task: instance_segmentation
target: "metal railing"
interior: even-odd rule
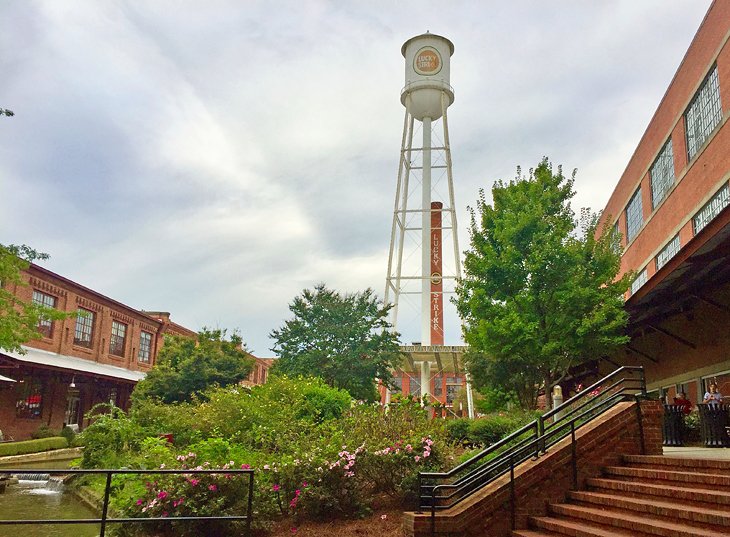
[[[161,469],[154,470],[110,469],[14,469],[0,468],[0,475],[11,474],[85,475],[106,475],[106,480],[100,518],[62,519],[30,519],[0,520],[0,525],[83,524],[100,524],[100,537],[105,537],[106,529],[108,524],[140,523],[148,523],[152,522],[163,523],[203,521],[245,521],[245,535],[250,535],[250,531],[252,516],[252,506],[254,486],[254,469],[177,469],[173,470]],[[109,516],[109,507],[112,484],[112,475],[190,475],[194,474],[217,475],[233,475],[244,474],[248,476],[246,506],[246,514],[242,515],[222,516],[174,516],[152,517],[125,517],[117,518]]]
[[[549,448],[567,436],[571,436],[573,460],[573,484],[577,487],[577,472],[575,431],[620,402],[637,401],[646,394],[646,387],[643,366],[624,366],[585,389],[559,406],[482,451],[474,457],[447,472],[419,472],[417,514],[430,509],[432,534],[435,530],[435,511],[449,509],[503,475],[510,474],[510,499],[512,522],[514,528],[514,468],[528,459],[536,460],[546,453]],[[642,448],[644,452],[643,430],[639,405],[637,403],[637,414]]]

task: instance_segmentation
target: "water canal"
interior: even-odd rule
[[[17,474],[17,484],[9,484],[0,496],[0,519],[4,520],[95,518],[99,515],[90,509],[73,495],[66,491],[60,479],[46,474]],[[98,537],[100,528],[94,524],[74,525],[53,524],[55,525],[0,525],[0,537]],[[22,464],[24,469],[51,468],[56,469],[65,467],[69,461],[46,461],[42,462]]]

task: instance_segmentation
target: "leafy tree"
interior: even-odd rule
[[[390,306],[384,306],[379,302],[371,289],[358,293],[342,295],[320,283],[313,290],[305,289],[301,296],[296,297],[289,307],[294,316],[279,329],[271,332],[270,336],[275,342],[272,349],[279,357],[273,370],[292,376],[303,375],[317,375],[331,386],[347,390],[356,399],[375,401],[377,397],[375,379],[391,380],[390,372],[400,359],[398,334],[391,331],[387,318]]]
[[[196,339],[179,336],[169,336],[165,338],[165,343],[158,355],[156,363],[144,379],[137,384],[133,393],[134,399],[154,398],[166,403],[189,401],[195,396],[201,396],[206,389],[214,385],[225,386],[237,383],[247,377],[252,369],[254,360],[246,350],[241,337],[236,332],[226,339],[226,329],[211,330],[203,328]]]
[[[521,405],[526,408],[534,407],[539,389],[544,389],[549,398],[551,388],[565,375],[569,367],[609,352],[628,341],[623,332],[627,321],[622,296],[630,284],[631,274],[616,279],[619,272],[618,237],[606,229],[597,233],[597,216],[584,209],[578,222],[571,208],[575,171],[570,178],[564,177],[559,166],[556,173],[546,158],[526,178],[518,169],[517,179],[508,183],[498,181],[492,189],[493,205],[488,205],[482,189],[476,211],[471,209],[471,248],[466,253],[464,262],[465,278],[458,284],[456,304],[464,323],[463,330],[471,349],[466,359],[477,386],[497,386],[516,393]]]
[[[25,245],[11,245],[5,246],[0,244],[0,349],[10,351],[25,353],[21,345],[31,340],[41,338],[38,327],[40,321],[44,319],[57,320],[62,319],[75,313],[69,314],[39,305],[22,301],[9,290],[9,284],[26,285],[21,276],[22,271],[28,268],[32,261],[49,259],[47,254],[38,252]]]

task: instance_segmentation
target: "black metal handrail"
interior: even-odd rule
[[[646,387],[643,366],[624,366],[585,389],[562,404],[482,451],[474,457],[447,472],[419,472],[417,514],[427,508],[432,514],[432,531],[435,523],[435,511],[452,507],[501,476],[509,473],[513,475],[515,466],[531,458],[536,459],[545,454],[548,448],[570,435],[575,443],[575,431],[620,402],[637,400],[646,394]]]
[[[46,474],[50,475],[91,474],[100,474],[106,476],[106,480],[101,518],[66,519],[30,519],[0,520],[0,525],[30,525],[53,524],[101,524],[99,537],[105,537],[106,528],[107,524],[118,523],[172,522],[183,521],[246,521],[246,535],[250,534],[254,485],[254,469],[162,469],[150,470],[120,469],[12,469],[0,468],[0,475],[7,474]],[[154,517],[126,517],[116,518],[108,516],[112,476],[125,474],[148,475],[164,475],[216,474],[227,475],[244,474],[248,475],[248,488],[247,509],[245,515],[220,516],[176,516]]]

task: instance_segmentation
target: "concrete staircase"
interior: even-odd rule
[[[625,455],[621,466],[604,467],[602,477],[586,479],[586,490],[568,492],[567,503],[550,504],[548,515],[529,518],[530,529],[512,531],[513,537],[555,537],[568,535],[574,537],[730,537],[730,460],[704,460],[658,456]]]

